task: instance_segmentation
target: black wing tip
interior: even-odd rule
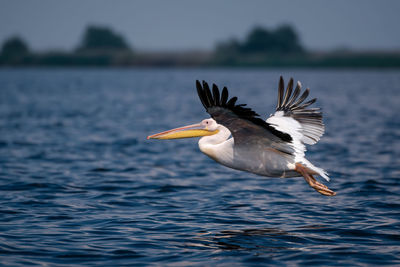
[[[228,101],[229,96],[228,90],[225,86],[220,93],[220,91],[218,87],[215,83],[212,83],[211,90],[209,85],[206,81],[202,80],[201,84],[200,81],[196,79],[196,87],[199,93],[199,96],[203,103],[204,100],[205,106],[206,108],[217,107],[229,107],[228,102],[229,102],[233,99],[235,100],[232,102],[235,102],[237,98],[233,97]]]
[[[222,92],[221,92],[216,84],[212,83],[212,92],[207,82],[203,80],[201,84],[199,80],[196,80],[196,85],[199,97],[201,101],[207,110],[212,107],[221,107],[229,109],[236,114],[245,118],[250,118],[260,116],[250,108],[245,108],[246,104],[235,104],[238,99],[235,95],[229,99],[229,93],[227,87],[223,87]]]
[[[303,92],[299,98],[298,96],[300,95],[302,86],[299,80],[297,83],[292,95],[294,81],[293,77],[290,77],[286,90],[284,88],[284,81],[282,76],[280,76],[278,90],[278,104],[276,110],[277,111],[291,112],[295,110],[304,109],[309,106],[313,104],[317,99],[315,98],[303,104],[302,104],[306,99],[309,96],[310,90],[308,87]]]

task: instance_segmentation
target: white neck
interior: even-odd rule
[[[232,163],[233,159],[233,138],[228,139],[231,134],[229,130],[225,127],[219,124],[218,129],[218,133],[214,135],[202,137],[199,141],[199,147],[202,152],[213,159],[222,164],[228,166]]]

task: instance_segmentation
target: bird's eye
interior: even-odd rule
[[[206,121],[206,125],[207,124],[210,122]]]

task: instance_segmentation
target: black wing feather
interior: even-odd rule
[[[309,90],[311,89],[307,88],[303,93],[299,99],[297,100],[298,101],[291,106],[297,106],[303,102],[308,96],[309,94]],[[289,108],[289,107],[290,106],[286,107]]]
[[[199,81],[197,79],[196,84],[197,92],[199,96],[204,94],[203,91],[203,89]],[[210,105],[208,103],[205,98],[205,97],[200,97],[201,102],[206,109],[208,108],[206,107]]]
[[[297,83],[295,90],[292,96],[290,101],[289,101],[287,105],[290,105],[288,106],[292,105],[292,104],[296,99],[300,93],[301,92],[301,88],[300,83]]]
[[[278,89],[278,99],[277,108],[280,108],[282,105],[284,90],[284,81],[282,76],[280,76],[280,79]]]
[[[293,78],[291,78],[288,84],[285,95],[282,105],[284,106],[287,105],[290,99],[293,87]]]
[[[226,87],[224,87],[222,91],[221,98],[221,103],[222,105],[226,105],[227,101],[229,96],[228,91]]]
[[[231,107],[232,109],[234,107],[237,100],[237,97],[232,97],[227,103],[227,107]]]
[[[209,87],[207,83],[203,81],[203,86],[207,101],[205,102],[208,103],[208,106],[213,105],[214,105],[214,103],[212,95]]]
[[[212,88],[213,90],[214,105],[215,104],[216,106],[220,106],[220,96],[218,88],[214,83]]]

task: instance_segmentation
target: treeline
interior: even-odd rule
[[[322,53],[310,51],[303,46],[297,33],[290,25],[282,25],[273,30],[269,30],[261,27],[254,27],[243,41],[233,39],[217,44],[212,63],[213,65],[234,66],[242,66],[281,67],[352,67],[356,68],[365,67],[400,67],[400,52],[396,53],[384,52],[357,52],[346,50]]]
[[[71,51],[51,51],[40,53],[31,50],[26,42],[18,37],[11,37],[2,44],[0,56],[0,66],[141,66],[249,66],[272,67],[396,67],[400,67],[400,53],[386,53],[382,52],[368,53],[358,53],[350,51],[342,51],[319,53],[307,50],[301,43],[299,36],[291,25],[283,25],[273,29],[268,29],[261,27],[254,27],[243,40],[233,39],[218,43],[213,51],[204,51],[168,52],[137,52],[128,43],[123,36],[106,27],[92,26],[87,27],[82,38],[76,48]]]
[[[121,65],[130,63],[133,55],[133,51],[122,36],[105,27],[88,26],[78,46],[72,52],[60,51],[50,51],[42,53],[37,53],[31,50],[25,41],[18,37],[13,37],[7,40],[3,43],[0,58],[0,65],[23,66],[100,66]]]
[[[305,50],[300,43],[299,37],[292,27],[288,25],[283,25],[274,30],[270,30],[260,27],[256,27],[250,32],[245,40],[241,42],[236,39],[232,39],[228,41],[217,44],[216,53],[219,56],[225,56],[252,55],[256,54],[279,55],[294,55],[304,53]]]

